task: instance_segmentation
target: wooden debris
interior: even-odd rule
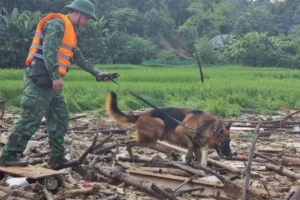
[[[12,196],[24,197],[25,198],[33,200],[40,200],[40,196],[38,194],[30,192],[24,191],[17,189],[9,187],[0,186],[0,191],[7,193]]]
[[[222,163],[212,159],[208,158],[207,157],[207,161],[209,165],[212,165],[219,168],[225,169],[236,174],[240,174],[242,172],[239,170]],[[166,143],[167,142],[158,141],[158,145],[159,144],[172,149],[182,153],[187,154],[187,149],[185,149],[178,147],[177,146]]]
[[[300,186],[292,186],[289,192],[285,198],[283,199],[286,200],[299,200],[300,198]]]
[[[294,158],[286,156],[282,156],[281,159],[282,162],[284,163],[299,164],[300,164],[300,159],[298,158]]]
[[[253,154],[258,157],[260,157],[274,164],[278,165],[280,164],[276,161],[260,153],[256,152]]]
[[[155,173],[165,174],[169,174],[173,175],[182,176],[187,177],[185,176],[190,176],[190,173],[188,173],[184,171],[179,169],[169,168],[163,168],[147,167],[140,167],[138,168],[144,171],[147,171]]]
[[[132,186],[133,186],[149,194],[150,195],[160,199],[163,199],[163,197],[152,190],[152,187],[153,183],[128,175],[121,172],[115,168],[109,168],[109,169],[101,167],[97,167],[97,170],[102,174],[105,176],[110,178],[118,182],[124,182],[129,185]]]
[[[33,179],[39,179],[51,176],[62,175],[67,174],[64,172],[62,172],[44,168],[34,166],[28,165],[30,166],[19,167],[15,166],[11,167],[6,167],[0,166],[0,171],[6,173],[19,176],[26,177]]]
[[[166,162],[166,165],[172,167],[178,168],[184,171],[191,173],[195,175],[197,175],[201,177],[206,176],[206,175],[203,171],[197,170],[191,167],[187,166],[183,164],[178,163],[173,161],[174,162]]]
[[[286,168],[287,167],[273,165],[271,164],[267,164],[266,167],[268,170],[277,172],[278,173],[281,175],[287,176],[288,177],[294,180],[296,180],[300,179],[300,174],[298,174]]]
[[[232,199],[241,199],[243,195],[243,186],[235,184],[231,182],[227,181],[225,181],[224,184],[224,190],[226,194],[227,195]],[[247,200],[255,200],[260,198],[258,197],[267,197],[268,195],[267,191],[265,189],[261,189],[252,187],[249,187],[247,196],[248,195]],[[270,193],[273,197],[277,197],[282,195],[278,193],[270,192]]]
[[[46,199],[49,200],[54,200],[51,194],[44,185],[42,188],[43,195],[44,194]]]
[[[259,135],[259,129],[261,124],[259,123],[255,129],[254,134],[254,138],[251,145],[250,152],[246,169],[245,176],[245,182],[243,192],[243,200],[247,200],[248,198],[248,192],[250,179],[251,169],[252,161],[255,149],[255,145]]]
[[[87,195],[91,195],[96,194],[98,193],[100,189],[99,186],[95,185],[93,187],[80,189],[70,190],[66,191],[65,194],[69,196]]]
[[[208,164],[222,169],[227,170],[235,174],[241,174],[241,171],[240,170],[230,166],[221,162],[208,158]]]

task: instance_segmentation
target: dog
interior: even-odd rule
[[[187,158],[189,163],[193,160],[197,162],[201,162],[201,147],[207,145],[211,149],[215,149],[220,157],[232,157],[232,152],[230,146],[230,130],[231,122],[225,126],[221,120],[217,116],[206,113],[201,110],[172,107],[159,108],[166,113],[169,117],[157,109],[150,110],[138,115],[129,114],[127,115],[118,108],[117,100],[117,96],[115,92],[110,91],[106,99],[106,111],[108,116],[109,116],[121,124],[134,124],[136,131],[136,140],[128,142],[126,145],[127,150],[131,158],[135,159],[131,149],[135,146],[148,147],[159,151],[159,148],[156,144],[158,140],[164,140],[172,144],[187,148],[188,150]],[[170,118],[170,116],[181,122],[181,124]],[[190,130],[201,130],[200,132]]]

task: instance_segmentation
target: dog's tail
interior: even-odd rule
[[[116,93],[111,91],[108,95],[106,99],[106,110],[107,114],[118,122],[121,123],[135,123],[138,119],[141,116],[139,115],[127,115],[121,111],[118,107],[117,102],[117,97]]]

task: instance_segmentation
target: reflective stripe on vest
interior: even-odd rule
[[[71,61],[74,53],[73,50],[75,49],[77,42],[77,36],[72,24],[68,17],[65,15],[57,13],[54,13],[50,14],[45,17],[38,23],[36,31],[30,47],[28,56],[25,62],[25,66],[30,66],[31,62],[36,58],[44,59],[43,55],[39,53],[39,49],[41,52],[43,49],[41,45],[42,44],[42,40],[44,37],[42,33],[42,31],[44,24],[48,21],[52,19],[58,18],[62,20],[64,24],[64,34],[62,40],[62,42],[58,50],[57,55],[58,62],[60,66],[58,70],[60,74],[62,77],[66,75],[71,64]]]

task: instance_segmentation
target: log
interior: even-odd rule
[[[77,184],[77,183],[72,176],[70,172],[67,177],[68,182],[70,182],[70,183],[75,185],[81,189],[85,188],[81,185],[79,184]]]
[[[300,198],[300,186],[292,186],[289,192],[285,198],[283,199],[286,200],[299,200]]]
[[[267,168],[268,170],[277,172],[278,174],[286,176],[294,180],[296,180],[300,179],[300,174],[298,174],[282,166],[276,166],[271,164],[267,164],[266,166],[266,170]]]
[[[166,165],[172,167],[178,168],[187,172],[191,173],[195,175],[197,175],[201,177],[203,177],[208,176],[202,171],[198,170],[191,167],[187,166],[186,165],[175,162],[167,162]]]
[[[86,195],[94,195],[98,193],[100,189],[99,186],[95,185],[89,188],[77,189],[73,190],[69,190],[65,192],[65,194],[71,196]]]
[[[46,199],[49,200],[53,200],[51,193],[49,192],[45,186],[43,186],[42,189],[43,194],[44,194]]]
[[[2,191],[9,194],[10,195],[15,196],[22,197],[33,200],[40,200],[40,196],[38,194],[30,192],[24,191],[17,189],[16,189],[9,187],[0,186],[0,191]]]
[[[241,171],[239,169],[232,167],[227,164],[220,162],[217,161],[212,159],[208,158],[208,164],[213,166],[227,170],[235,174],[241,174]]]
[[[281,159],[282,162],[294,164],[300,164],[300,159],[299,158],[295,158],[284,156],[282,156]]]
[[[256,152],[254,154],[258,157],[262,158],[274,164],[278,165],[280,164],[276,161],[260,153]]]
[[[187,177],[185,176],[190,176],[190,173],[188,173],[184,171],[179,169],[169,168],[165,168],[149,167],[139,167],[139,169],[146,171],[152,172],[155,173],[170,174],[178,176],[182,176]]]

